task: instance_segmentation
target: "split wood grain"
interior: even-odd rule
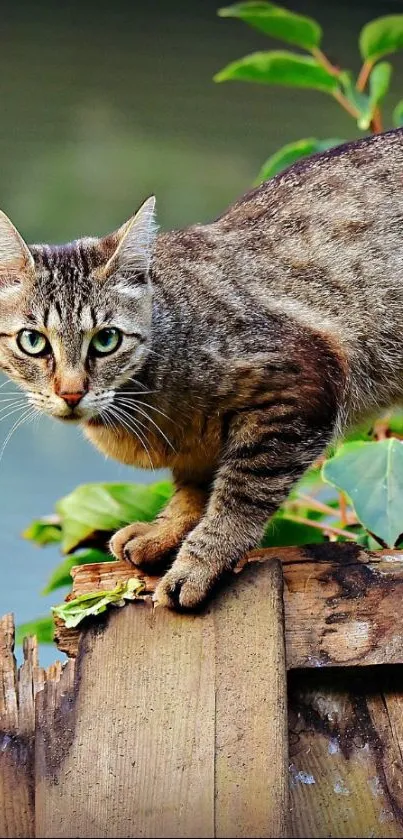
[[[43,671],[38,665],[36,640],[32,638],[26,639],[23,649],[24,661],[18,672],[14,656],[14,623],[12,615],[7,615],[0,620],[0,836],[6,839],[29,839],[34,836],[34,738],[35,716],[34,711],[35,695],[43,683],[44,675]]]
[[[330,543],[297,548],[268,549],[254,552],[236,569],[241,575],[237,574],[238,584],[247,565],[280,560],[283,568],[287,668],[403,663],[403,614],[400,606],[403,596],[403,551],[391,551],[368,552],[351,543]],[[146,575],[122,562],[108,562],[97,564],[80,566],[73,569],[73,590],[76,595],[93,590],[113,588],[117,581],[137,576],[144,580],[146,592],[153,592],[159,578]],[[80,630],[68,630],[58,621],[57,628],[57,640],[59,648],[71,656],[76,655]]]
[[[249,566],[239,580],[233,582],[226,596],[220,597],[210,612],[214,622],[215,645],[216,748],[215,761],[215,820],[217,837],[288,837],[288,757],[287,706],[283,603],[283,584],[280,562],[265,564],[263,575],[258,567]]]
[[[281,570],[278,563],[267,563],[262,567],[250,566],[239,580],[233,580],[203,614],[176,614],[143,601],[112,612],[105,629],[92,625],[81,637],[74,682],[55,688],[48,681],[38,698],[36,774],[37,794],[37,836],[46,837],[266,837],[285,837],[288,807],[285,661]]]

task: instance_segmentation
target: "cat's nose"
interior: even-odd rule
[[[79,403],[84,396],[86,391],[82,390],[83,391],[71,392],[59,392],[60,397],[64,399],[69,408],[74,409]]]

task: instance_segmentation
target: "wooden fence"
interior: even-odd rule
[[[72,656],[64,667],[59,662],[46,671],[39,667],[34,639],[25,641],[23,666],[17,671],[13,655],[13,623],[9,615],[0,622],[0,837],[403,837],[403,622],[399,612],[403,591],[403,554],[397,551],[366,553],[354,545],[328,544],[308,548],[257,551],[200,615],[183,615],[153,608],[148,598],[111,611],[107,619],[89,624],[81,633],[58,626],[58,644]],[[108,588],[134,572],[121,562],[74,568],[74,592]],[[155,587],[156,578],[144,577],[148,593]]]

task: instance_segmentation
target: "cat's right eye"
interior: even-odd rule
[[[47,355],[51,352],[50,344],[45,336],[40,331],[25,329],[19,332],[17,336],[17,345],[21,351],[28,355],[39,357]]]

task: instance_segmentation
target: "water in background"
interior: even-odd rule
[[[263,160],[283,143],[306,136],[354,137],[354,126],[330,98],[321,93],[275,89],[237,83],[214,85],[212,77],[224,64],[247,53],[276,45],[239,22],[216,18],[217,0],[150,0],[144,5],[121,0],[55,3],[50,0],[6,0],[2,4],[2,24],[0,32],[0,203],[28,241],[64,241],[82,235],[101,235],[119,226],[150,193],[156,192],[160,226],[167,228],[210,219],[250,186]],[[39,550],[20,539],[20,532],[32,518],[52,511],[55,500],[73,489],[77,484],[90,481],[153,480],[149,472],[135,472],[105,459],[82,438],[79,431],[42,418],[16,432],[0,461],[0,494],[1,562],[0,614],[13,610],[19,623],[48,612],[50,604],[62,600],[62,590],[45,599],[39,595],[58,556],[54,548]],[[357,69],[356,36],[361,26],[374,16],[401,11],[402,2],[291,0],[286,5],[320,19],[327,33],[325,43],[333,61],[344,60]],[[397,55],[391,102],[403,95],[403,61]],[[40,650],[44,665],[56,658],[54,648]],[[7,421],[0,426],[0,445],[7,433]]]

